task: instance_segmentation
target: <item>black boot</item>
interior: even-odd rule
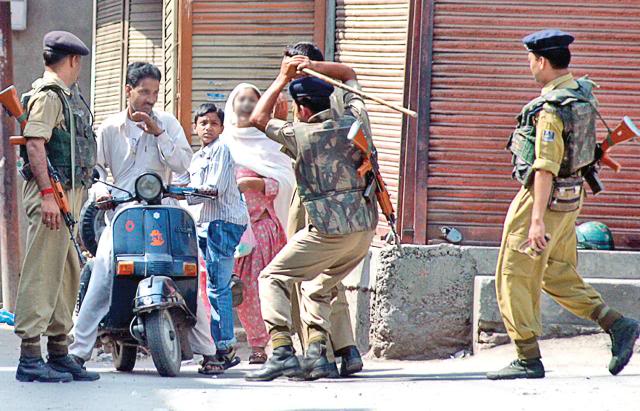
[[[332,379],[338,379],[340,378],[340,374],[336,363],[335,362],[331,362],[329,365],[330,371],[329,375],[325,378]]]
[[[611,374],[616,375],[620,373],[628,363],[633,353],[634,345],[640,334],[640,324],[635,320],[623,317],[614,322],[609,331],[612,343],[612,357],[609,364],[609,370]]]
[[[486,374],[486,377],[491,380],[505,380],[522,379],[545,378],[545,372],[544,367],[540,359],[530,359],[528,360],[515,360],[508,366],[496,372],[490,372]]]
[[[100,379],[100,375],[96,372],[88,372],[84,366],[84,360],[74,355],[67,355],[63,356],[49,356],[48,361],[48,365],[53,369],[59,372],[69,373],[73,376],[73,380],[78,381],[96,381]]]
[[[73,380],[73,376],[69,373],[56,371],[43,361],[42,357],[21,357],[16,372],[16,380],[23,382],[31,382],[35,381],[42,382],[58,383],[63,382],[70,382]]]
[[[273,350],[272,356],[267,361],[262,368],[254,372],[247,374],[245,378],[248,381],[270,381],[282,376],[293,377],[300,376],[302,373],[298,359],[292,346],[282,346]]]
[[[331,374],[332,368],[326,356],[326,347],[324,343],[320,342],[316,342],[310,344],[302,361],[302,369],[306,380],[311,381],[327,377]]]
[[[356,346],[347,346],[335,352],[336,357],[339,356],[342,358],[340,370],[340,375],[343,377],[347,377],[363,370],[363,362],[359,351]]]

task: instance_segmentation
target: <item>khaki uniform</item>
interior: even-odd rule
[[[366,117],[363,101],[358,97],[349,93],[344,100],[350,117],[337,116],[330,110],[320,113],[310,120],[310,124],[285,122],[280,120],[270,120],[265,134],[284,146],[284,151],[296,160],[296,175],[298,183],[298,190],[311,224],[291,238],[285,247],[263,271],[259,279],[260,297],[262,303],[262,313],[267,328],[271,335],[274,347],[280,345],[279,338],[287,344],[292,326],[291,305],[292,288],[296,283],[305,282],[300,291],[301,319],[307,330],[300,333],[307,344],[321,340],[326,341],[332,330],[331,300],[341,301],[340,306],[347,308],[345,299],[338,299],[337,287],[345,276],[351,272],[367,254],[377,221],[377,211],[375,199],[368,201],[364,199],[365,181],[356,177],[357,160],[360,156],[346,139],[348,129],[356,118]]]
[[[60,230],[52,231],[42,223],[41,212],[42,198],[34,178],[23,185],[23,202],[28,220],[27,245],[17,296],[15,333],[30,347],[30,356],[41,356],[39,341],[41,335],[50,336],[48,350],[50,354],[66,354],[66,337],[73,325],[72,316],[75,305],[79,284],[80,268],[78,257],[63,220]],[[28,123],[23,133],[26,138],[42,138],[48,143],[54,128],[64,126],[63,105],[55,91],[47,90],[33,95],[29,102],[29,110]],[[81,187],[74,190],[69,189],[66,193],[77,219],[81,206],[83,191]],[[71,91],[54,73],[45,72],[43,79],[38,81],[52,82],[61,87],[65,94],[71,95]]]
[[[589,285],[585,283],[576,270],[577,258],[575,223],[580,211],[562,212],[546,210],[544,218],[545,228],[551,239],[543,253],[535,259],[521,251],[527,241],[533,206],[533,184],[522,188],[512,202],[506,217],[497,267],[496,288],[498,301],[507,332],[518,348],[520,359],[539,357],[536,339],[542,334],[540,315],[540,291],[544,291],[567,310],[582,318],[596,320],[605,306],[601,296]],[[563,123],[559,115],[542,110],[539,115],[536,127],[535,156],[534,170],[545,170],[557,176],[564,156]],[[542,90],[543,95],[557,88],[578,88],[571,74],[557,78]]]
[[[331,292],[331,330],[327,347],[327,356],[330,361],[335,360],[334,351],[350,346],[354,346],[355,342],[348,303],[346,297],[344,285],[340,282]],[[308,344],[310,330],[301,320],[305,307],[299,303],[302,299],[302,292],[310,292],[318,286],[319,279],[315,279],[310,282],[309,286],[303,283],[297,283],[291,295],[292,328],[299,337],[303,348]],[[290,210],[288,224],[288,238],[292,238],[295,234],[305,228],[306,224],[306,215],[299,196],[295,191]]]

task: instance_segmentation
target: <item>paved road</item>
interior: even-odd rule
[[[608,361],[608,337],[603,335],[544,341],[542,345],[548,376],[542,380],[492,382],[484,379],[484,372],[506,365],[512,357],[511,347],[505,346],[485,351],[474,357],[450,360],[415,362],[387,361],[366,361],[366,371],[360,377],[338,381],[292,382],[282,379],[269,383],[248,383],[242,376],[253,367],[244,363],[219,378],[203,378],[197,374],[195,365],[187,365],[179,378],[162,378],[157,375],[150,360],[142,360],[131,375],[115,372],[110,363],[90,362],[88,367],[101,372],[102,378],[96,383],[45,384],[37,383],[19,383],[14,380],[15,364],[18,353],[18,341],[9,327],[0,326],[0,410],[137,410],[174,410],[178,411],[221,410],[363,410],[375,409],[396,410],[534,410],[539,411],[640,410],[640,356],[634,359],[621,376],[611,377],[605,368]]]

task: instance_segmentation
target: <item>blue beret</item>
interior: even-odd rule
[[[86,45],[78,37],[71,33],[64,31],[53,31],[45,34],[43,41],[43,46],[45,51],[54,51],[66,54],[85,56],[89,54],[90,52]]]
[[[293,99],[295,100],[302,97],[316,98],[329,97],[333,93],[334,87],[330,84],[318,78],[308,76],[310,77],[303,77],[290,82],[289,91]]]
[[[523,38],[522,41],[528,51],[535,52],[567,48],[574,41],[574,37],[568,33],[554,29],[548,29],[533,33]]]

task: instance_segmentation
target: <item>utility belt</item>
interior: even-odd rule
[[[583,177],[579,175],[574,175],[567,177],[558,177],[554,179],[552,194],[549,201],[548,208],[553,211],[564,212],[572,212],[579,209],[581,204],[583,193]]]

